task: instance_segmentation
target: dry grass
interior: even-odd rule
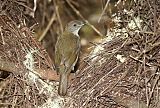
[[[153,108],[160,108],[159,99],[159,85],[160,73],[159,75],[160,67],[160,55],[159,51],[160,47],[160,4],[159,0],[143,0],[134,2],[128,11],[124,11],[124,9],[118,11],[114,17],[116,26],[107,33],[108,38],[105,36],[101,43],[93,44],[94,50],[86,57],[80,57],[80,65],[77,72],[76,78],[71,80],[66,101],[64,98],[60,98],[57,93],[57,83],[45,80],[44,79],[54,80],[56,78],[54,77],[49,78],[49,76],[55,76],[50,74],[54,73],[53,65],[46,51],[38,41],[33,37],[32,26],[36,24],[34,18],[31,18],[35,23],[31,24],[30,17],[26,17],[24,14],[26,8],[31,10],[27,5],[23,5],[18,1],[7,0],[5,1],[1,1],[0,14],[0,72],[1,78],[3,73],[9,73],[10,76],[0,79],[0,107],[32,108],[43,107],[62,107],[77,108],[82,107],[101,108],[131,108],[144,108],[148,107]],[[61,6],[57,0],[53,2],[55,8],[55,13],[53,7],[48,11],[54,14],[45,14],[42,18],[42,23],[43,27],[49,27],[41,34],[45,35],[49,32],[53,37],[59,34],[63,31],[63,23],[60,14],[62,10],[55,6]],[[97,34],[102,35],[89,21],[82,16],[82,13],[75,7],[84,2],[78,2],[71,0],[66,0],[64,7],[66,5],[68,14],[73,13],[84,20]],[[38,12],[42,12],[46,9],[47,3],[37,2],[40,9],[36,7]],[[52,21],[48,19],[54,16],[54,20]],[[50,31],[52,26],[56,32]],[[43,19],[47,19],[45,24]],[[31,4],[29,0],[27,4]],[[109,36],[112,39],[108,40]],[[35,14],[33,10],[32,15]],[[68,11],[72,9],[72,12]],[[25,19],[28,22],[24,22]],[[53,26],[52,23],[56,23]],[[46,74],[41,75],[46,72]]]

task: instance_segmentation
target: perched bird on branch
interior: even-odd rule
[[[64,31],[62,35],[59,36],[55,46],[55,62],[56,70],[60,76],[59,86],[58,91],[59,95],[64,96],[65,96],[67,92],[67,88],[69,75],[72,70],[74,70],[74,67],[77,62],[79,56],[80,50],[80,38],[78,33],[81,28],[84,24],[83,22],[78,20],[74,20],[74,21],[69,22],[66,26]]]

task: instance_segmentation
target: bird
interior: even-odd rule
[[[74,70],[74,66],[75,66],[79,57],[80,51],[80,46],[81,48],[80,42],[80,38],[79,34],[78,34],[81,28],[84,24],[85,23],[79,20],[72,20],[74,21],[70,21],[65,27],[65,29],[61,36],[60,34],[55,45],[55,65],[57,73],[60,75],[59,85],[58,90],[58,94],[61,96],[65,96],[67,93],[68,79],[71,71]]]

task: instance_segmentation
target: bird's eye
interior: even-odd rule
[[[78,25],[76,24],[73,25],[74,27]]]

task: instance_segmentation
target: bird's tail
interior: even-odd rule
[[[60,78],[58,91],[59,95],[64,96],[68,93],[67,92],[68,80],[70,72],[68,71],[69,72],[61,71],[60,74]]]

